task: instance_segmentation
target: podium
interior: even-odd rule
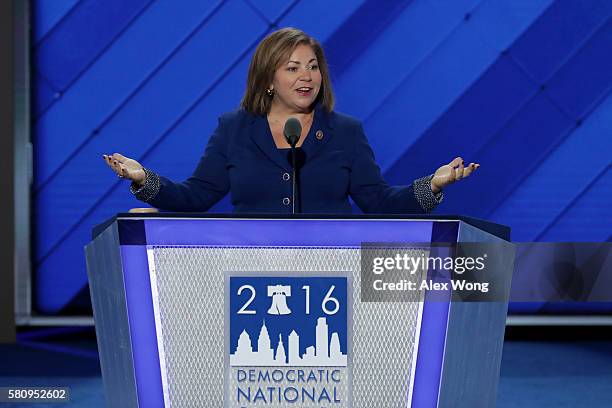
[[[155,214],[119,214],[93,230],[93,240],[85,248],[92,303],[107,407],[244,407],[259,406],[340,407],[495,407],[514,254],[507,227],[471,218],[455,216],[346,216],[302,215],[288,217],[163,213]],[[420,289],[399,299],[384,300],[366,283],[368,242],[410,247],[410,243],[484,243],[494,245],[495,259],[487,269],[489,284],[495,287],[496,298],[455,302],[454,295],[430,300],[432,290]],[[448,252],[450,247],[430,248],[428,254]],[[432,271],[424,268],[418,272],[429,278]],[[423,247],[410,249],[421,257]]]

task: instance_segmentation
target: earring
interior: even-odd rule
[[[274,95],[274,90],[272,89],[266,89],[266,95],[269,97],[273,97]]]

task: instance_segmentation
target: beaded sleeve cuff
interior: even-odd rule
[[[431,188],[431,179],[433,178],[433,174],[428,176],[427,176],[414,180],[413,184],[413,188],[415,196],[417,201],[423,209],[425,213],[431,212],[436,206],[442,202],[444,195],[442,191],[434,194]]]
[[[138,200],[149,203],[159,192],[160,188],[160,180],[159,176],[155,173],[145,168],[143,168],[146,175],[145,184],[141,186],[132,183],[130,187],[130,191]]]

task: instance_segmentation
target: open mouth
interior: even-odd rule
[[[308,96],[312,95],[313,89],[314,88],[306,87],[302,87],[297,89],[296,90],[299,96]]]

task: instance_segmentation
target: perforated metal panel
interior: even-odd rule
[[[166,402],[173,407],[219,407],[224,405],[224,274],[229,271],[271,271],[298,272],[311,271],[335,273],[346,270],[353,275],[353,342],[349,357],[352,362],[352,395],[354,407],[405,407],[414,364],[413,358],[416,354],[415,335],[420,319],[420,303],[416,301],[421,294],[415,292],[415,302],[401,303],[360,303],[360,253],[358,248],[316,248],[276,247],[254,248],[228,247],[149,247],[149,255],[162,368]],[[228,401],[230,406],[237,406],[234,401]]]

